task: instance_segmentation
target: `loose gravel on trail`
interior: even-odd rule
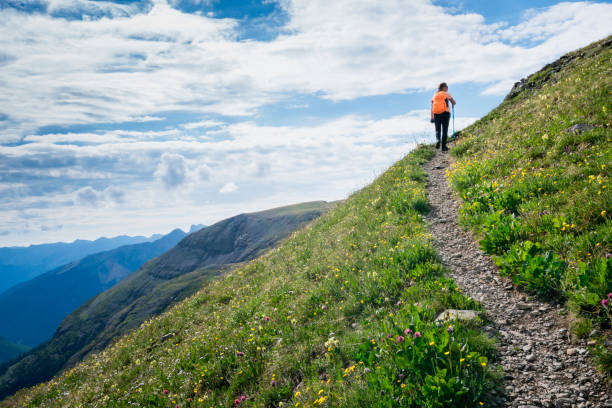
[[[612,407],[610,385],[602,374],[593,367],[586,339],[573,343],[564,320],[562,308],[541,302],[525,293],[516,290],[509,279],[500,277],[496,266],[491,258],[481,250],[472,236],[461,229],[457,223],[459,203],[448,185],[445,172],[451,160],[446,152],[436,151],[436,156],[424,166],[429,176],[428,193],[432,209],[426,218],[435,239],[436,247],[451,275],[463,292],[480,302],[485,309],[488,318],[491,322],[484,329],[488,334],[497,338],[499,343],[499,361],[505,374],[502,390],[491,397],[492,406],[500,407],[529,408],[536,407]]]

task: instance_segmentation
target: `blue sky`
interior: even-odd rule
[[[427,112],[431,95],[440,81],[447,81],[457,102],[456,125],[458,129],[481,117],[500,102],[513,83],[561,55],[611,34],[612,6],[610,2],[395,0],[373,2],[366,0],[262,0],[228,1],[198,0],[102,1],[74,0],[6,0],[0,3],[0,184],[0,246],[17,245],[123,234],[148,234],[199,223],[209,224],[228,216],[301,201],[341,199],[373,179],[420,141],[434,139]]]

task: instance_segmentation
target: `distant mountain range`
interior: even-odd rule
[[[113,340],[138,326],[147,319],[162,312],[172,305],[196,292],[207,281],[213,277],[232,269],[239,263],[249,261],[276,244],[297,228],[326,212],[333,205],[325,202],[312,202],[250,214],[241,214],[200,230],[183,238],[173,249],[146,263],[139,269],[109,289],[88,301],[63,320],[50,340],[33,349],[18,360],[3,364],[0,368],[0,399],[23,387],[30,386],[49,379],[58,372],[75,364],[92,351],[101,350]]]
[[[111,250],[89,255],[77,261],[59,267],[13,287],[0,295],[0,335],[20,344],[35,346],[50,338],[60,322],[71,312],[94,296],[111,287],[137,269],[147,261],[163,253],[176,245],[187,233],[177,229],[155,241],[122,246]]]
[[[138,236],[128,236],[124,235],[111,238],[100,238],[93,241],[85,240],[77,240],[71,243],[60,242],[47,244],[33,245],[26,247],[0,247],[0,293],[20,282],[24,282],[52,269],[72,262],[91,254],[114,249],[124,245],[136,244],[144,242],[150,242],[158,239],[163,235],[157,234],[150,237]]]

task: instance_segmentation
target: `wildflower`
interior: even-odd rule
[[[607,210],[602,210],[600,214],[602,215],[600,216],[605,216],[607,212],[605,211]]]
[[[237,351],[236,355],[240,357],[244,356],[244,352],[238,351]]]
[[[404,334],[409,335],[412,333],[411,329],[408,328],[404,330]]]
[[[422,334],[418,331],[414,333],[414,337],[417,338],[423,337],[422,336]]]
[[[612,298],[612,293],[608,293],[607,297],[608,299]]]
[[[481,363],[482,367],[486,367],[487,363],[485,362],[483,362]]]
[[[166,396],[169,392],[169,390],[165,389],[164,388],[163,392]]]
[[[327,309],[326,308],[326,305],[322,305],[321,308],[323,310]]]
[[[399,337],[398,335],[397,341],[400,342],[404,342],[405,338],[404,337],[400,335]]]
[[[276,381],[274,379],[270,381],[270,385],[273,387],[277,386],[276,385]]]
[[[241,401],[239,400],[241,399],[236,398],[234,401],[234,405],[239,405]]]
[[[453,326],[451,325],[449,325],[447,329],[447,332],[452,334],[454,330]]]
[[[270,320],[270,317],[268,316],[267,316],[263,319],[267,322],[271,321]]]
[[[240,397],[241,401],[245,401],[246,399],[247,398],[243,395]]]
[[[609,303],[608,299],[603,299],[602,298],[601,303],[604,306],[608,306],[609,304]]]
[[[612,256],[612,254],[611,253],[607,253],[605,256],[606,260],[610,259]]]
[[[187,398],[189,399],[186,401],[191,402],[194,400],[192,398]]]
[[[391,334],[387,334],[387,339],[389,339],[393,336]]]
[[[434,340],[433,342],[432,340],[429,344],[429,346],[434,346],[435,344]]]

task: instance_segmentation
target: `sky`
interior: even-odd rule
[[[514,83],[567,52],[612,34],[612,2],[595,2],[448,0],[230,0],[115,0],[0,0],[0,247],[121,235],[149,235],[200,223],[208,225],[233,215],[304,201],[342,199],[367,184],[421,141],[435,141],[428,108],[439,81],[446,81],[456,102],[455,129],[465,127],[498,105]]]

